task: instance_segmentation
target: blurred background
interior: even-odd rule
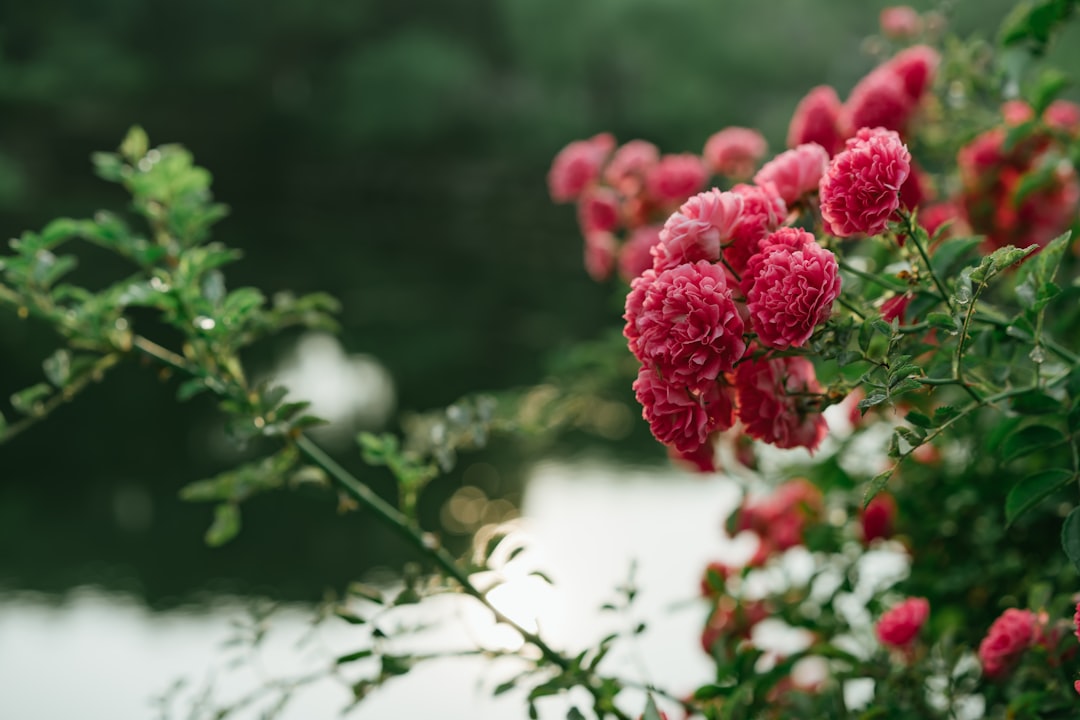
[[[531,385],[548,375],[553,357],[620,324],[622,290],[587,279],[573,209],[550,204],[544,178],[553,155],[569,141],[607,130],[621,141],[644,137],[668,152],[699,152],[709,134],[731,124],[757,127],[780,151],[791,110],[810,86],[829,82],[844,96],[873,63],[862,50],[886,2],[862,0],[305,0],[151,3],[134,0],[41,0],[0,6],[0,235],[12,238],[57,216],[88,216],[98,208],[124,209],[126,195],[91,175],[89,153],[114,148],[132,123],[144,126],[154,143],[181,142],[214,174],[216,198],[232,207],[216,236],[246,254],[227,274],[233,286],[330,292],[343,302],[341,341],[290,335],[258,347],[248,360],[262,373],[283,377],[304,396],[325,396],[343,419],[336,455],[389,492],[390,479],[362,468],[351,443],[355,429],[396,429],[400,414],[444,406],[466,393]],[[150,618],[177,608],[207,608],[248,596],[308,604],[379,567],[397,568],[404,556],[395,539],[360,515],[337,515],[326,494],[265,496],[249,503],[241,536],[224,548],[209,550],[200,541],[212,510],[178,501],[178,488],[233,463],[207,398],[177,407],[174,384],[133,363],[40,426],[0,449],[0,618],[13,626],[45,608],[64,610],[90,589]],[[435,483],[423,506],[432,528],[447,517],[443,505],[467,486],[509,518],[528,496],[527,477],[538,460],[516,444],[498,442]],[[543,447],[543,456],[609,468],[628,461],[658,468],[664,456],[639,419],[627,381],[615,395],[629,419],[603,439],[571,434]],[[0,315],[0,396],[37,382],[55,342],[47,330],[5,312]],[[1006,0],[969,0],[953,3],[950,24],[957,33],[991,36],[1011,3]],[[111,279],[112,265],[90,253],[83,272]],[[32,707],[4,714],[4,674],[0,672],[0,716],[33,718]],[[0,635],[0,657],[15,663],[14,646]],[[567,503],[575,502],[573,484],[555,484]],[[446,531],[464,536],[471,523],[460,519]]]

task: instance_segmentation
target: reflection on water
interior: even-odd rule
[[[553,591],[533,584],[537,581],[507,565],[505,583],[492,598],[510,616],[537,627],[555,645],[575,652],[611,631],[624,630],[646,617],[651,623],[647,633],[616,648],[607,669],[683,693],[708,679],[709,664],[699,649],[698,636],[705,608],[693,600],[702,568],[709,561],[738,551],[720,535],[720,522],[739,498],[732,483],[658,470],[626,470],[594,465],[543,464],[528,481],[523,511],[530,549],[519,568],[543,567],[556,583]],[[0,717],[21,720],[88,717],[124,720],[159,716],[150,699],[161,695],[181,676],[190,683],[180,694],[187,702],[212,683],[218,699],[237,699],[264,679],[320,667],[336,656],[357,649],[355,629],[327,623],[308,639],[312,610],[294,605],[272,615],[272,629],[256,661],[228,667],[241,650],[221,647],[235,632],[231,624],[247,615],[245,602],[224,598],[209,607],[151,613],[130,598],[87,591],[74,592],[60,604],[33,595],[0,596]],[[419,717],[504,720],[526,717],[522,691],[491,698],[492,689],[520,669],[513,660],[452,659],[432,661],[375,692],[349,716],[358,718]],[[465,647],[471,642],[497,648],[514,642],[464,598],[442,598],[424,611],[445,621],[423,640],[423,649]],[[332,717],[351,701],[346,685],[327,679],[298,694],[282,718]],[[627,578],[633,561],[640,593],[632,617],[598,610]],[[567,700],[541,702],[541,717],[565,717]],[[238,717],[258,717],[254,709]]]

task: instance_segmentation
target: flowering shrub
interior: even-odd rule
[[[792,111],[785,150],[771,157],[753,128],[727,127],[709,137],[699,165],[713,173],[709,190],[687,180],[682,198],[641,183],[628,192],[601,179],[581,195],[610,191],[621,210],[612,234],[663,223],[645,263],[641,246],[615,240],[611,251],[635,255],[621,272],[628,282],[624,334],[640,369],[633,388],[655,438],[696,469],[746,478],[748,489],[780,483],[770,495],[749,495],[724,525],[729,535],[754,535],[757,550],[741,563],[717,560],[707,567],[701,589],[708,606],[700,644],[716,663],[716,682],[697,689],[687,709],[708,717],[1076,717],[1080,711],[1072,617],[1080,585],[1080,514],[1075,493],[1080,474],[1080,360],[1073,342],[1078,315],[1077,246],[1070,240],[1080,218],[1080,106],[1059,97],[1065,76],[1036,64],[1010,65],[1027,51],[1040,55],[1057,23],[1071,15],[1073,2],[1045,2],[1019,8],[1005,23],[1000,38],[1009,61],[995,66],[979,41],[940,43],[943,17],[896,6],[882,12],[879,62],[842,100],[831,86],[814,87]],[[759,638],[765,620],[782,622],[807,634],[781,654]],[[903,568],[888,580],[870,580],[879,557],[890,557]],[[865,697],[854,700],[844,687],[854,677],[871,681]]]

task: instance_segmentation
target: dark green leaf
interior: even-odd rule
[[[340,656],[335,660],[335,664],[340,665],[368,658],[373,655],[373,651],[369,649],[354,652]]]
[[[983,243],[983,237],[965,237],[946,240],[940,243],[931,258],[931,266],[935,275],[945,278],[954,276],[962,264],[971,260],[971,258],[964,258]]]
[[[947,313],[941,312],[931,312],[926,317],[927,323],[932,327],[942,329],[952,333],[958,332],[961,326],[959,319]]]
[[[348,623],[354,625],[359,625],[366,624],[366,619],[347,610],[343,609],[339,609],[334,612],[335,616]]]
[[[1070,83],[1070,77],[1056,68],[1048,68],[1043,71],[1032,95],[1032,106],[1036,115],[1041,115],[1046,108],[1053,102]]]
[[[1033,474],[1024,478],[1010,490],[1005,502],[1006,525],[1011,525],[1021,516],[1035,507],[1041,502],[1074,480],[1075,476],[1071,471],[1060,469],[1052,469]]]
[[[216,506],[213,521],[205,536],[205,542],[212,547],[217,547],[226,543],[237,535],[240,529],[240,514],[238,506],[232,503],[223,503]]]
[[[1037,389],[1017,396],[1012,399],[1012,409],[1016,412],[1025,415],[1036,415],[1057,413],[1062,410],[1061,402]]]
[[[567,720],[586,720],[585,716],[582,713],[577,707],[571,707],[567,715]]]
[[[1061,534],[1061,541],[1063,549],[1068,557],[1076,568],[1080,571],[1080,508],[1074,508],[1066,518],[1063,524]]]
[[[1066,438],[1058,429],[1045,425],[1031,425],[1021,429],[1005,438],[1001,451],[1003,461],[1008,462],[1042,449],[1051,447],[1061,444]]]
[[[923,428],[930,428],[934,427],[934,422],[931,418],[920,412],[912,410],[905,417],[906,420],[913,425]]]

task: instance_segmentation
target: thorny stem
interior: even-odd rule
[[[928,253],[920,241],[915,224],[911,215],[907,213],[902,213],[907,232],[908,238],[916,248],[925,265],[930,276],[942,298],[951,312],[955,312],[955,308],[949,294],[942,281],[932,267]]]
[[[512,627],[525,641],[538,649],[544,658],[565,672],[572,668],[572,661],[552,648],[537,634],[529,631],[505,615],[475,586],[450,553],[440,546],[435,536],[422,530],[410,522],[406,516],[347,471],[307,436],[298,433],[293,440],[302,454],[329,474],[350,496],[377,515],[422,554],[432,559],[446,575],[458,583],[464,592],[476,599],[492,612],[498,622]],[[137,334],[132,340],[133,348],[176,369],[201,378],[217,393],[228,395],[229,388],[215,378],[206,376],[200,369],[181,356]],[[601,690],[590,682],[583,684],[598,702],[602,697]],[[629,720],[628,716],[611,704],[608,710],[619,720]]]

